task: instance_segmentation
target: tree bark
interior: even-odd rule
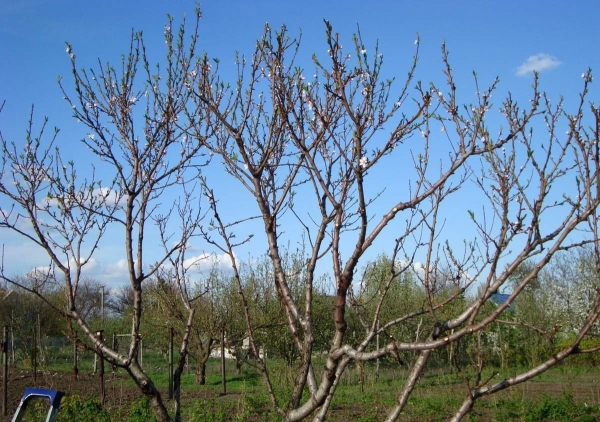
[[[170,418],[166,407],[160,393],[152,381],[144,372],[137,361],[134,361],[126,368],[128,373],[138,386],[144,395],[149,401],[150,406],[156,418],[157,422],[170,422]]]
[[[196,376],[195,380],[197,384],[201,385],[205,385],[206,381],[206,361],[199,361],[196,371]]]
[[[200,352],[198,355],[198,365],[196,369],[196,377],[195,382],[200,385],[205,385],[206,381],[206,365],[211,353],[212,347],[214,342],[212,338],[211,338],[206,342],[205,347],[200,347]]]

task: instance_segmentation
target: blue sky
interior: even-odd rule
[[[385,71],[403,78],[413,53],[416,34],[420,36],[421,58],[416,77],[422,80],[443,83],[440,45],[445,41],[449,50],[457,84],[467,102],[475,98],[472,71],[476,70],[483,84],[490,84],[497,75],[501,79],[498,103],[503,93],[510,91],[518,98],[527,101],[532,78],[531,70],[540,70],[542,86],[553,99],[564,93],[567,106],[577,101],[576,94],[582,85],[580,75],[589,68],[600,69],[600,57],[597,53],[600,36],[600,3],[591,0],[570,2],[555,0],[515,1],[470,0],[466,1],[299,1],[205,1],[201,6],[204,16],[201,23],[199,49],[221,59],[223,71],[228,72],[225,63],[233,65],[235,51],[251,54],[254,43],[267,21],[274,29],[285,23],[293,35],[302,31],[302,62],[310,68],[310,54],[326,52],[323,19],[328,19],[349,46],[358,24],[368,48],[377,40],[386,60]],[[173,15],[178,23],[184,12],[193,15],[195,3],[190,1],[115,1],[89,2],[70,0],[20,0],[0,5],[0,101],[6,101],[0,120],[0,129],[6,139],[22,142],[31,105],[35,105],[37,117],[49,116],[51,125],[60,127],[59,145],[75,154],[86,131],[74,121],[58,87],[57,76],[63,76],[67,87],[71,87],[68,56],[65,52],[66,40],[72,45],[81,67],[93,67],[99,58],[103,61],[117,61],[127,50],[131,29],[142,30],[151,56],[159,60],[164,50],[163,32],[167,13]],[[0,243],[5,245],[5,267],[8,272],[24,272],[32,267],[47,264],[44,255],[6,231],[0,231]],[[108,237],[97,257],[96,265],[90,275],[114,283],[121,279],[123,269],[118,249],[109,247],[115,238]],[[461,230],[451,226],[447,230],[447,237],[456,237]],[[76,155],[80,166],[87,166],[85,156]],[[591,98],[597,99],[599,91],[594,86]],[[260,244],[257,251],[262,252],[267,248]],[[6,205],[0,197],[0,208]]]

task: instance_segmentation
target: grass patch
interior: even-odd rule
[[[495,400],[491,406],[490,401],[484,402],[476,409],[475,414],[482,414],[493,415],[493,420],[517,420],[529,422],[546,421],[569,422],[579,421],[580,422],[588,422],[600,420],[600,407],[598,404],[590,405],[576,401],[573,396],[571,390],[566,390],[558,397],[551,396],[547,394],[543,394],[538,398],[534,400],[530,400],[514,396],[512,397]]]
[[[530,381],[477,401],[469,420],[576,421],[600,421],[600,386],[597,381],[600,374],[599,368],[561,365]],[[209,359],[206,370],[206,385],[200,385],[195,382],[195,372],[182,373],[182,416],[185,421],[274,421],[282,418],[274,411],[261,374],[253,368],[245,365],[238,374],[233,361],[226,362],[227,395],[222,396],[220,359]],[[362,374],[356,366],[349,366],[341,379],[328,414],[328,421],[357,421],[366,422],[384,419],[388,411],[396,402],[408,374],[406,367],[381,364],[377,373],[375,363],[366,363]],[[429,421],[448,420],[460,406],[467,392],[464,379],[458,374],[449,373],[448,368],[438,368],[426,372],[419,381],[402,415],[402,419],[414,421]],[[128,422],[153,421],[153,416],[146,401],[142,400],[125,402],[102,409],[96,401],[90,399],[82,400],[76,393],[64,398],[60,421],[124,421]],[[294,380],[295,370],[279,360],[271,359],[268,363],[273,387],[282,406],[286,407]],[[144,356],[144,365],[160,392],[166,392],[168,385],[167,366],[161,364],[161,356]],[[522,371],[518,368],[501,371],[491,382],[496,382]],[[68,362],[56,360],[60,365],[39,369],[71,371]],[[122,370],[118,370],[120,385],[134,386]],[[93,359],[86,359],[79,368],[92,368]],[[316,368],[322,367],[322,362],[314,361]],[[172,402],[167,405],[172,410]],[[306,391],[303,398],[309,397]],[[110,371],[107,366],[107,377]]]

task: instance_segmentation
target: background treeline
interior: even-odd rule
[[[571,341],[574,331],[589,310],[599,278],[594,269],[589,249],[584,247],[558,255],[495,322],[475,336],[462,339],[448,348],[435,351],[432,366],[451,371],[465,371],[472,365],[502,368],[535,366],[544,361]],[[396,315],[415,315],[382,331],[381,336],[396,341],[418,341],[436,323],[429,313],[420,312],[428,299],[421,270],[406,267],[382,254],[363,268],[349,301],[348,330],[350,341],[358,342],[373,317],[378,298],[386,292],[379,318],[380,327],[393,322]],[[253,357],[247,341],[247,332],[237,287],[229,272],[215,268],[200,277],[191,287],[198,303],[192,326],[187,366],[196,372],[196,382],[203,384],[206,379],[206,364],[211,353],[220,350],[221,336],[225,335],[225,346],[236,359],[238,370]],[[26,366],[31,364],[33,344],[37,346],[39,366],[50,365],[60,356],[62,360],[75,342],[85,354],[85,346],[77,341],[79,334],[74,326],[36,295],[5,283],[1,287],[0,325],[9,327],[9,362]],[[267,258],[245,265],[242,277],[244,294],[248,299],[256,339],[265,357],[280,359],[290,366],[295,365],[299,356],[287,327],[285,314],[272,283],[273,270]],[[178,297],[178,291],[172,280],[157,277],[145,286],[144,310],[141,328],[143,350],[160,353],[167,363],[169,348],[169,329],[174,328],[175,344],[180,343],[186,322],[186,314]],[[114,338],[118,349],[120,338],[129,328],[133,294],[129,285],[109,289],[97,280],[86,278],[78,295],[79,307],[95,329],[102,330],[107,341]],[[335,305],[329,278],[325,273],[316,285],[313,298],[314,354],[326,354],[331,346],[330,341],[334,329],[331,320]],[[301,251],[286,254],[293,296],[298,303],[303,304],[304,267]],[[455,295],[460,286],[453,272],[440,270],[434,275],[429,291],[439,301]],[[42,287],[45,296],[56,307],[65,306],[61,282],[47,281]],[[450,301],[445,311],[451,316],[472,303],[471,292],[463,292],[461,300]],[[597,352],[573,355],[567,362],[579,365],[597,365],[600,361]],[[402,351],[387,359],[408,367],[417,356],[414,352]],[[481,313],[481,319],[507,299],[511,292],[509,288],[484,305],[490,309]],[[581,347],[590,350],[600,346],[597,325]],[[512,284],[518,285],[520,275],[529,272],[536,262],[530,260],[512,276]],[[33,286],[36,282],[35,271],[22,277],[22,284]],[[375,341],[370,349],[378,347]]]

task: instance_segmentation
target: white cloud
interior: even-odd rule
[[[126,259],[121,259],[114,263],[108,264],[104,267],[102,272],[100,274],[101,277],[112,279],[124,279],[126,282],[128,279],[128,264]]]
[[[46,266],[38,266],[34,267],[26,273],[27,277],[32,278],[39,278],[54,274],[58,279],[62,280],[63,276],[62,272],[56,270],[56,268],[52,265],[48,265]],[[82,268],[82,274],[87,277],[94,278],[97,276],[98,272],[103,270],[96,259],[90,258]],[[74,259],[71,257],[68,262],[63,262],[63,265],[65,265],[73,271],[77,267]],[[126,264],[123,270],[127,269]]]
[[[425,271],[425,269],[423,263],[417,261],[413,263],[413,270],[416,272],[421,272],[421,273]]]
[[[53,274],[53,268],[50,266],[39,266],[33,268],[27,272],[25,276],[27,279],[34,280],[42,281],[51,278]]]
[[[20,274],[34,276],[39,279],[45,278],[50,272],[56,270],[53,266],[45,263],[50,260],[42,249],[28,244],[22,245],[15,241],[13,245],[5,250],[5,259],[11,262],[12,269],[7,269],[8,272],[14,271],[15,277]],[[109,288],[129,283],[129,273],[127,259],[119,258],[113,260],[109,257],[104,256],[91,258],[82,269],[84,277],[97,280]],[[231,271],[231,260],[227,254],[209,253],[198,253],[186,259],[184,263],[190,277],[195,277],[207,273],[214,267],[224,271]],[[63,275],[59,272],[55,275],[60,281]],[[74,269],[74,263],[71,259],[68,263]],[[241,264],[236,256],[235,257],[236,263]],[[151,268],[146,268],[144,272],[149,272]],[[170,266],[165,262],[165,268]]]
[[[197,256],[188,258],[184,261],[184,265],[186,269],[195,271],[200,272],[209,271],[211,268],[216,267],[222,270],[230,270],[232,265],[230,256],[224,253],[222,254],[214,254],[202,253]]]
[[[83,191],[78,194],[79,197],[84,199],[84,203],[88,205],[92,203],[92,198],[96,200],[96,203],[102,203],[107,206],[111,207],[117,205],[122,206],[125,202],[125,198],[116,191],[106,187],[93,189],[89,197],[88,193]],[[37,204],[42,208],[46,206],[55,207],[62,204],[58,197],[45,197]],[[65,193],[63,202],[68,205],[71,205],[71,198]]]
[[[125,197],[121,195],[116,191],[106,187],[102,187],[100,188],[94,189],[93,194],[95,197],[104,198],[106,204],[110,206],[119,205],[123,205],[126,201]]]
[[[87,262],[82,268],[82,272],[85,276],[89,276],[95,274],[95,272],[99,269],[99,265],[98,261],[94,258],[90,258]],[[72,257],[69,262],[70,268],[74,269],[76,266],[75,261]]]
[[[524,76],[530,73],[535,72],[539,72],[557,67],[562,63],[555,57],[544,53],[540,53],[529,57],[522,65],[517,68],[516,73],[517,76]]]
[[[84,274],[88,277],[96,279],[104,283],[108,286],[114,286],[128,283],[129,279],[129,273],[127,259],[120,259],[110,263],[101,263],[94,260],[88,263],[89,267],[86,265]],[[195,256],[186,259],[184,263],[189,275],[206,273],[215,267],[224,271],[231,271],[231,260],[227,254],[215,254],[201,253]],[[168,269],[171,266],[165,262],[164,267]],[[151,271],[148,267],[146,271]]]

